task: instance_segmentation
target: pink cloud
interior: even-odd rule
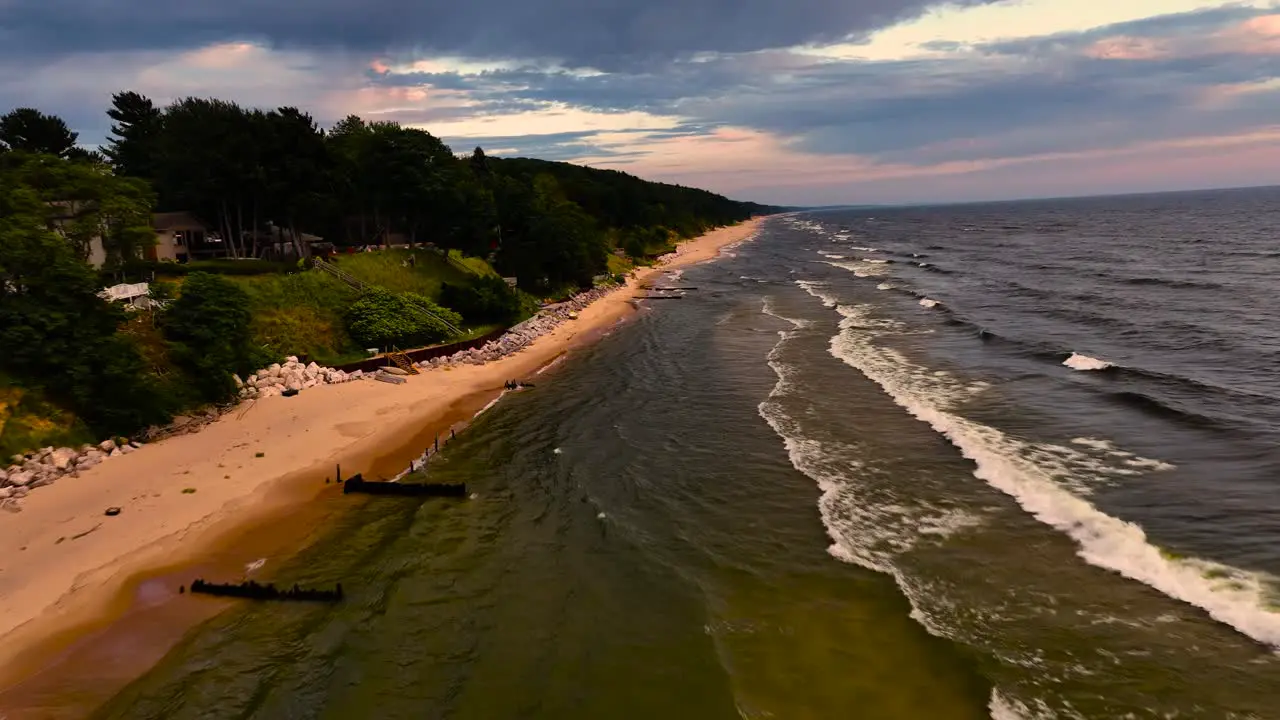
[[[1119,36],[1099,40],[1084,50],[1086,57],[1101,59],[1124,60],[1152,60],[1168,58],[1176,54],[1170,42],[1160,39]]]
[[[1176,57],[1193,57],[1218,54],[1280,55],[1280,13],[1252,18],[1204,37],[1146,38],[1122,35],[1101,39],[1088,46],[1082,53],[1087,57],[1102,59],[1140,61],[1166,59]]]
[[[1217,48],[1221,51],[1255,55],[1280,55],[1280,14],[1254,17],[1234,27],[1216,34],[1211,39],[1209,45]]]

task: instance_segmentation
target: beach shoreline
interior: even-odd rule
[[[582,310],[576,320],[566,322],[516,354],[483,364],[431,370],[400,385],[360,382],[318,386],[291,398],[277,397],[243,405],[197,433],[168,438],[31,494],[22,511],[0,520],[0,716],[19,717],[10,711],[4,698],[58,671],[89,634],[107,632],[113,624],[154,611],[139,605],[142,585],[192,566],[232,568],[248,552],[282,556],[303,545],[343,503],[337,486],[326,482],[341,464],[344,474],[393,475],[426,447],[433,433],[461,426],[499,395],[506,380],[530,377],[581,345],[594,341],[635,311],[634,291],[662,273],[716,258],[725,248],[752,237],[763,217],[711,232],[685,243],[659,265],[638,270],[625,284]],[[153,643],[159,651],[177,641],[187,628],[221,610],[208,605],[167,621],[171,630]],[[107,507],[122,507],[119,517],[104,516]],[[142,667],[130,669],[135,675],[158,660],[162,651]],[[184,604],[157,602],[156,607]]]

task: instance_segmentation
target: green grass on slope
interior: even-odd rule
[[[0,467],[7,466],[11,455],[49,446],[58,447],[67,446],[74,447],[96,441],[85,427],[72,415],[45,401],[38,392],[18,387],[0,375]]]
[[[363,353],[346,332],[344,316],[347,309],[358,297],[358,293],[335,278],[317,269],[288,275],[270,275],[233,278],[250,296],[253,315],[253,333],[258,343],[276,357],[305,354],[318,363],[326,365],[336,364],[364,357]]]
[[[253,309],[255,338],[270,353],[279,357],[304,354],[321,365],[338,365],[367,357],[367,353],[352,340],[346,330],[345,312],[360,294],[319,269],[285,275],[236,276],[231,278],[250,295]],[[459,269],[431,250],[393,250],[337,256],[337,266],[359,280],[397,292],[414,292],[438,301],[442,283],[467,284],[476,276]],[[497,275],[482,258],[454,258],[478,273]],[[472,337],[482,335],[493,327],[467,334]],[[411,254],[416,255],[416,264],[405,264]]]
[[[424,250],[392,249],[366,253],[346,254],[337,256],[337,267],[364,282],[382,287],[393,292],[415,292],[434,300],[438,299],[442,283],[466,284],[471,281],[472,275],[452,265],[441,256],[432,251]],[[417,259],[413,266],[405,265],[412,254]],[[477,262],[486,265],[482,259],[472,258],[468,262]]]
[[[473,274],[479,276],[485,276],[500,277],[500,275],[484,258],[464,256],[459,250],[449,250],[449,256],[453,262],[462,265]]]

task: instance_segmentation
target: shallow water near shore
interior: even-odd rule
[[[1263,465],[1245,463],[1278,434],[1264,402],[1235,401],[1231,418],[1211,388],[1271,393],[1266,368],[1245,384],[1196,352],[1227,352],[1222,344],[1158,347],[1168,333],[1099,322],[1114,306],[1147,303],[1143,322],[1160,327],[1163,285],[1087,277],[1090,258],[1105,252],[1107,272],[1191,283],[1163,255],[1197,252],[1193,230],[1217,236],[1233,204],[1280,208],[1280,199],[1243,194],[808,215],[771,219],[757,240],[684,274],[688,297],[652,308],[485,412],[430,468],[435,480],[469,484],[470,501],[374,498],[353,508],[297,558],[259,570],[259,578],[322,587],[341,579],[349,599],[335,606],[241,605],[200,626],[151,671],[99,710],[101,718],[508,718],[951,718],[1280,718],[1280,676],[1274,651],[1276,546]],[[1256,321],[1250,326],[1215,322],[1212,302],[1177,309],[1185,334],[1210,326],[1244,349],[1232,373],[1249,372],[1248,353],[1269,343],[1274,311],[1250,303],[1250,269],[1215,278]],[[1118,283],[1117,298],[1085,307],[1067,295],[1103,294]],[[1196,395],[1170,378],[1211,372]],[[1039,287],[1036,304],[1001,282]],[[1153,373],[1161,378],[1123,376],[1107,362]],[[1049,268],[1076,262],[1055,281]],[[1251,497],[1251,513],[1227,512]]]

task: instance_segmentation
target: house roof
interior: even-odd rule
[[[206,225],[188,211],[176,211],[177,212],[154,213],[153,218],[153,227],[157,230],[202,230],[207,229]]]

